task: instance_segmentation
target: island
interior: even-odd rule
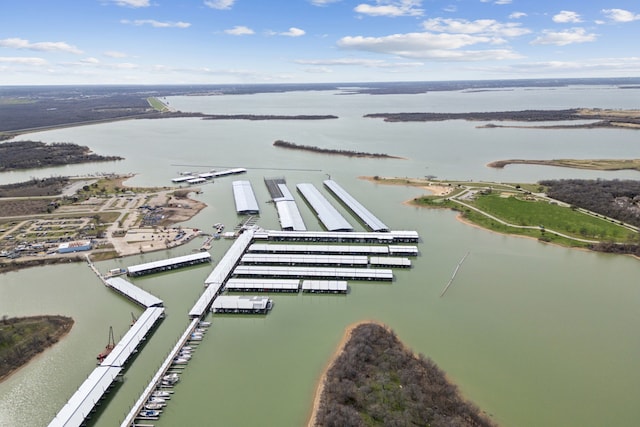
[[[474,405],[462,398],[456,386],[448,381],[444,372],[431,360],[421,355],[417,356],[402,344],[393,331],[381,324],[366,322],[348,328],[341,346],[323,377],[317,391],[312,415],[308,425],[312,427],[329,426],[382,426],[405,425],[454,426],[496,426],[494,422]]]
[[[640,129],[640,110],[616,110],[593,108],[575,108],[559,110],[532,110],[484,112],[446,113],[418,112],[396,113],[381,113],[365,114],[365,118],[381,118],[388,122],[426,122],[452,120],[483,121],[540,122],[554,122],[583,121],[583,123],[567,125],[569,124],[540,125],[536,126],[532,125],[524,126],[487,124],[479,127],[489,128],[512,127],[521,127],[547,129],[602,128],[617,128]]]
[[[338,155],[350,157],[373,158],[402,159],[404,158],[381,153],[371,153],[347,150],[331,149],[322,148],[314,146],[301,145],[282,140],[276,140],[273,144],[273,146],[282,148],[312,152],[324,154]]]
[[[53,315],[49,316],[44,315],[40,316],[20,317],[10,318],[4,315],[0,323],[0,368],[0,382],[5,379],[14,372],[27,363],[34,357],[57,342],[70,331],[74,323],[73,319],[69,317]]]
[[[101,162],[123,160],[123,158],[118,156],[104,156],[93,153],[88,147],[70,143],[61,142],[48,144],[39,141],[23,140],[21,141],[11,141],[0,144],[0,172],[36,168],[41,168],[71,164],[94,162]]]

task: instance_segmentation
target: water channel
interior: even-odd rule
[[[257,317],[209,316],[213,323],[175,389],[175,394],[156,425],[255,425],[300,426],[306,423],[318,378],[348,325],[367,318],[387,323],[410,348],[433,359],[470,399],[504,426],[564,426],[635,425],[640,414],[636,398],[640,390],[640,342],[637,331],[640,320],[639,262],[635,259],[561,248],[526,239],[498,235],[458,222],[455,213],[414,208],[402,203],[425,192],[421,189],[377,185],[357,177],[370,175],[527,182],[548,178],[640,178],[637,172],[610,173],[535,166],[511,166],[499,171],[485,166],[490,161],[509,158],[640,158],[637,131],[606,129],[574,130],[476,129],[477,123],[458,121],[431,123],[389,123],[361,117],[366,113],[401,111],[484,111],[581,107],[637,108],[637,91],[599,87],[538,88],[483,92],[437,92],[420,95],[347,95],[330,92],[297,92],[277,94],[169,98],[170,106],[179,110],[224,114],[336,114],[340,119],[323,121],[260,121],[177,119],[120,122],[35,133],[25,137],[48,142],[63,141],[86,145],[99,154],[123,155],[125,161],[0,174],[0,183],[20,181],[35,176],[76,175],[100,172],[136,173],[131,185],[166,186],[180,171],[245,166],[262,209],[259,224],[266,228],[278,228],[277,213],[269,200],[263,177],[284,176],[292,189],[299,182],[321,183],[329,174],[393,229],[417,230],[421,234],[420,254],[409,271],[396,271],[393,284],[353,283],[347,296],[272,295],[275,305],[270,315]],[[0,313],[4,315],[63,314],[76,319],[71,334],[0,385],[0,425],[46,425],[95,366],[95,355],[105,346],[110,325],[120,337],[141,309],[103,286],[84,263],[29,269],[0,276]],[[118,425],[188,323],[187,313],[202,291],[202,283],[213,267],[208,265],[132,280],[166,302],[167,316],[125,372],[125,378],[92,421],[97,427]],[[237,224],[229,177],[203,186],[197,197],[209,206],[186,225],[210,230],[213,223]],[[355,159],[284,150],[271,146],[276,138],[306,145],[393,154],[407,160]],[[200,241],[176,249],[97,263],[101,271],[192,252]],[[444,297],[439,296],[461,256],[470,254]],[[318,231],[321,227],[305,204],[299,203],[307,227]],[[221,239],[210,249],[215,262],[221,258],[230,243]]]

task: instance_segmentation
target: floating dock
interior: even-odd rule
[[[360,203],[336,182],[330,179],[323,181],[324,186],[349,208],[371,231],[378,232],[386,232],[390,231],[389,227],[387,226]]]
[[[171,179],[172,182],[176,184],[184,183],[195,184],[203,183],[209,180],[220,177],[237,174],[245,173],[248,171],[244,168],[233,168],[228,170],[218,171],[213,171],[202,173],[195,175],[191,173],[178,177]]]
[[[407,246],[398,245],[394,246],[389,246],[389,255],[397,256],[401,255],[408,256],[418,256],[419,252],[417,246]]]
[[[300,280],[294,279],[240,279],[232,278],[227,281],[225,285],[225,290],[229,292],[273,292],[296,293],[300,291]]]
[[[272,302],[268,297],[258,296],[228,296],[224,295],[216,298],[213,303],[211,310],[215,313],[248,314],[265,314],[272,308]]]
[[[412,264],[408,258],[402,257],[369,257],[369,263],[371,267],[378,267],[401,268],[410,268]]]
[[[329,245],[283,244],[268,244],[254,243],[248,249],[248,253],[283,254],[320,254],[343,255],[378,255],[380,256],[389,255],[389,246],[343,245]]]
[[[222,290],[225,282],[230,276],[240,259],[254,238],[255,229],[248,229],[241,233],[213,270],[205,280],[206,289],[189,312],[190,318],[201,318],[207,311],[213,301]]]
[[[259,207],[252,187],[250,181],[241,180],[239,181],[233,181],[232,185],[236,211],[239,214],[259,214]]]
[[[306,293],[335,293],[346,294],[348,291],[348,286],[346,281],[326,280],[304,280],[302,283],[302,291]]]
[[[393,281],[393,272],[389,269],[361,268],[342,268],[320,267],[293,267],[271,266],[261,266],[239,265],[234,271],[234,277],[239,278],[247,278],[254,277],[265,278],[269,277],[274,278],[322,279],[333,280],[383,281]]]
[[[246,253],[241,259],[241,264],[248,265],[270,265],[313,266],[332,266],[337,267],[341,266],[356,267],[366,267],[368,264],[368,257],[360,255],[330,255],[316,254],[312,255],[300,254],[266,254]]]
[[[207,252],[201,252],[193,254],[141,264],[128,267],[127,272],[128,276],[134,277],[161,272],[199,264],[211,261],[211,255]]]
[[[315,212],[318,218],[326,230],[331,231],[353,231],[353,227],[349,223],[327,199],[323,196],[313,184],[307,183],[301,183],[296,186],[299,192]]]

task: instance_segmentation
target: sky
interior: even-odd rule
[[[539,78],[640,77],[640,0],[355,0],[1,0],[0,5],[0,85],[89,84],[210,84],[423,81]]]

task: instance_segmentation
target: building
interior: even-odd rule
[[[61,254],[66,253],[70,253],[83,251],[87,251],[92,249],[92,245],[91,241],[75,241],[73,242],[69,242],[61,243],[58,247],[57,252]]]

